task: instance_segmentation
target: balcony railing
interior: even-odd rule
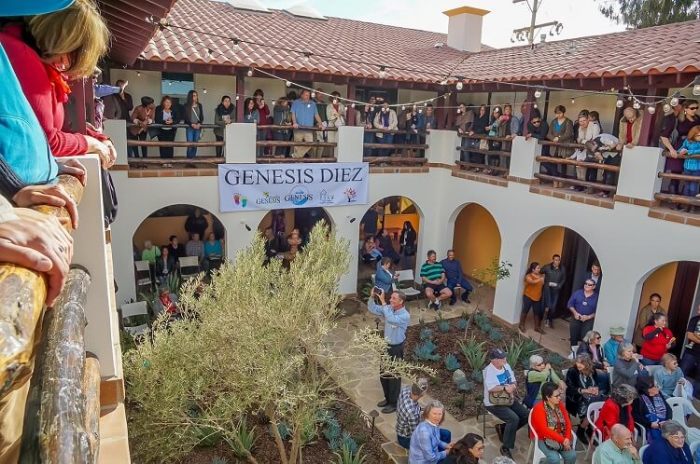
[[[693,208],[700,209],[700,198],[696,195],[700,189],[695,188],[696,196],[683,195],[678,193],[667,193],[659,192],[655,194],[655,199],[662,205],[668,205],[673,209],[679,210],[684,208],[691,212]],[[683,192],[686,183],[700,183],[700,176],[695,176],[684,174],[665,172],[659,172],[658,177],[663,180],[667,180],[675,185],[676,192]],[[678,155],[678,159],[700,159],[700,155]],[[670,157],[668,152],[664,150],[663,157]]]
[[[461,169],[504,177],[508,175],[510,166],[511,146],[512,138],[501,137],[497,137],[475,134],[461,134],[461,144],[457,149],[461,152],[460,159],[457,163]]]
[[[573,154],[575,150],[586,150],[585,145],[573,143],[564,143],[539,140],[538,142],[543,148],[543,152],[549,152],[553,149],[566,150],[566,157],[546,155],[537,156],[536,160],[540,162],[543,172],[533,174],[536,178],[548,183],[565,185],[577,190],[587,190],[591,193],[597,190],[603,197],[617,192],[617,179],[620,169],[622,153],[615,149],[602,151],[603,160],[593,162],[570,159],[568,155]],[[575,176],[569,175],[567,171],[568,166],[573,166],[575,170]],[[607,164],[604,160],[610,160]],[[602,172],[602,176],[598,175]]]
[[[364,127],[363,160],[373,164],[384,165],[407,166],[420,166],[426,163],[425,153],[429,146],[427,143],[427,136],[430,131],[398,130],[370,129]],[[391,137],[391,142],[384,141]]]
[[[301,126],[296,129],[288,125],[268,125],[264,126],[257,126],[256,160],[261,163],[311,162],[336,162],[335,152],[337,148],[337,142],[328,142],[316,140],[319,134],[323,138],[330,133],[337,137],[337,128],[333,127],[324,128]],[[313,141],[295,141],[293,135],[295,130],[312,134]],[[296,156],[296,147],[303,148],[299,152],[300,156]],[[272,140],[267,139],[272,136]]]

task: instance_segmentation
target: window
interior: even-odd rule
[[[193,74],[189,73],[184,73],[162,72],[161,91],[162,95],[167,95],[174,98],[182,97],[183,102],[189,91],[194,90],[194,81]]]

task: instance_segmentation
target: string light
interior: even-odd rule
[[[670,113],[672,109],[671,105],[667,103],[668,104],[664,104],[663,109],[664,113]]]
[[[534,94],[535,98],[539,99],[541,97],[542,93],[540,89],[536,89],[538,90],[535,90]]]
[[[310,93],[312,94],[310,95],[312,99],[315,98],[316,98],[316,92],[314,91]]]
[[[235,38],[233,40],[232,38],[233,47],[233,51],[236,52],[241,51],[240,40]]]
[[[647,107],[648,114],[649,113],[651,115],[655,114],[656,110],[655,106],[651,106],[651,105]]]
[[[624,102],[623,99],[619,98],[616,102],[616,107],[618,108],[622,108],[624,106]]]
[[[633,108],[636,110],[639,110],[641,107],[641,105],[639,101],[635,101],[633,104]]]
[[[310,62],[311,54],[312,53],[306,52],[303,55],[303,60],[305,63],[309,63]]]
[[[573,97],[571,100],[571,104],[575,104],[575,100]]]
[[[693,89],[692,91],[693,95],[698,96],[700,96],[700,76],[696,76],[693,82]]]
[[[203,94],[207,94],[207,89],[205,88],[203,88]]]
[[[238,95],[236,95],[235,100],[238,101],[240,100],[240,96]]]
[[[456,83],[456,88],[459,92],[460,91],[463,89],[463,83],[461,80]]]
[[[677,93],[676,93],[670,101],[670,105],[671,107],[675,107],[678,106],[679,102],[679,98],[677,97]]]
[[[286,87],[290,87],[292,86],[292,82],[287,80],[285,83]]]
[[[141,75],[140,71],[137,71],[137,77],[140,77]]]
[[[249,77],[252,77],[253,75],[253,68],[249,68],[247,72],[247,76]]]
[[[383,79],[387,77],[387,73],[386,68],[385,66],[380,66],[378,74],[379,78]]]

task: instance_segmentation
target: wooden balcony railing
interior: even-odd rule
[[[665,172],[659,172],[657,176],[663,180],[667,180],[675,184],[677,193],[666,193],[660,192],[655,194],[655,199],[662,205],[670,206],[674,209],[681,209],[685,207],[688,210],[696,209],[700,208],[700,199],[696,196],[690,196],[682,194],[686,183],[700,183],[700,176],[695,176],[684,174]],[[677,158],[682,160],[689,159],[700,159],[700,155],[678,155]],[[669,151],[663,151],[663,157],[670,157]]]
[[[84,308],[89,280],[87,270],[71,269],[68,281],[52,310],[45,313],[44,305],[47,289],[45,279],[42,274],[8,263],[1,263],[0,268],[0,369],[0,397],[6,404],[0,414],[0,423],[8,428],[7,417],[2,416],[13,409],[24,410],[24,420],[14,420],[9,424],[15,430],[3,429],[7,436],[22,437],[20,463],[43,462],[95,462],[99,443],[98,425],[99,419],[99,395],[100,373],[95,361],[85,362],[84,330],[86,322]],[[77,203],[82,199],[83,187],[77,179],[71,176],[61,175],[58,182]],[[69,217],[68,211],[63,208],[42,206],[35,208],[39,212],[62,218]],[[26,387],[31,380],[29,397]],[[63,221],[67,228],[71,221]],[[6,458],[0,455],[1,463]],[[11,444],[9,448],[19,449]]]
[[[509,172],[512,138],[504,137],[497,137],[475,134],[460,134],[462,141],[461,145],[457,149],[461,152],[460,160],[456,162],[460,169],[506,177]],[[488,147],[484,149],[484,144]]]
[[[397,130],[369,129],[365,128],[364,155],[363,160],[375,164],[383,165],[406,166],[421,166],[425,164],[425,151],[429,148],[425,141],[429,131]],[[392,136],[392,143],[385,142],[387,134]]]

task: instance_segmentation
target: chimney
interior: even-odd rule
[[[483,17],[490,11],[467,6],[463,6],[442,12],[449,18],[448,29],[447,45],[458,50],[476,53],[481,51],[481,41]]]

